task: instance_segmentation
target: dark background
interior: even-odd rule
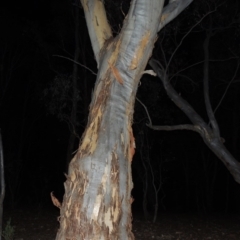
[[[78,32],[80,53],[77,61],[97,73],[97,68],[87,30],[83,11],[78,2],[64,0],[58,1],[36,1],[12,1],[1,5],[0,10],[0,126],[2,132],[5,166],[6,191],[5,208],[37,207],[41,208],[52,206],[50,195],[51,190],[61,200],[63,193],[64,174],[67,170],[67,153],[71,129],[71,119],[73,84],[73,62],[68,59],[73,59],[76,46],[75,41],[75,25],[78,18],[80,26]],[[219,1],[196,1],[177,18],[160,32],[153,54],[162,64],[168,62],[176,48],[178,48],[169,66],[169,76],[173,76],[171,82],[177,90],[195,109],[204,119],[208,122],[203,97],[203,42],[209,31],[211,22],[214,34],[211,39],[209,50],[211,62],[209,74],[210,98],[214,109],[221,103],[216,112],[216,117],[227,148],[238,160],[240,155],[240,128],[240,87],[238,66],[240,53],[240,12],[238,1]],[[134,200],[133,207],[134,211],[142,212],[142,202],[146,199],[146,207],[150,215],[154,211],[156,192],[155,187],[159,187],[158,200],[160,211],[197,212],[201,213],[218,212],[239,212],[240,188],[220,161],[205,145],[197,133],[186,131],[177,131],[167,132],[150,130],[145,124],[149,122],[145,111],[140,103],[136,102],[133,127],[137,147],[133,162]],[[168,98],[159,79],[155,77],[143,76],[136,96],[146,105],[154,125],[170,125],[190,123],[187,117]],[[74,145],[75,151],[87,120],[87,115],[96,76],[84,67],[78,66],[77,117]],[[119,33],[124,16],[122,12],[127,13],[129,1],[113,1],[105,1],[109,21],[115,34]],[[202,20],[203,16],[213,11]],[[196,24],[195,29],[189,31]]]

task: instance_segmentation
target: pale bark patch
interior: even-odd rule
[[[116,62],[117,58],[118,60],[120,50],[121,40],[122,39],[118,39],[112,42],[114,50],[111,55],[108,61],[109,64],[113,66]],[[109,49],[111,49],[111,44],[108,45]]]
[[[136,69],[139,64],[139,61],[144,57],[145,49],[148,45],[151,35],[150,31],[147,31],[143,37],[142,37],[141,41],[136,50],[133,58],[131,62],[130,69],[132,70]]]
[[[86,0],[81,0],[83,8],[84,8],[85,15],[89,15],[90,13],[90,21],[91,21],[94,33],[95,34],[94,41],[97,42],[99,47],[97,52],[95,52],[95,56],[98,55],[99,52],[104,44],[112,35],[111,29],[106,17],[105,7],[104,6],[103,1],[97,0],[92,1]],[[91,44],[95,44],[94,42]]]
[[[79,234],[80,232],[79,225],[80,227],[80,222],[81,218],[78,217],[81,216],[81,204],[82,202],[78,200],[79,196],[82,196],[85,192],[86,186],[87,188],[88,181],[86,173],[79,171],[75,168],[75,170],[71,172],[71,176],[66,176],[68,180],[64,183],[65,189],[69,189],[65,194],[64,201],[62,207],[63,208],[65,209],[63,217],[60,221],[64,229],[68,229],[69,234],[74,235],[75,233]],[[70,219],[74,219],[74,221],[70,221]],[[77,194],[72,194],[75,192]],[[73,238],[68,238],[71,239]]]
[[[122,132],[120,136],[121,140],[121,144],[123,147],[124,143],[124,137]]]
[[[105,11],[99,11],[99,9],[104,9],[103,1],[96,0],[94,5],[94,9],[93,11],[95,19],[93,20],[94,28],[100,42],[99,46],[103,46],[105,42],[111,35],[111,29],[107,21]]]
[[[105,225],[109,228],[109,232],[111,233],[113,229],[112,214],[111,210],[109,207],[104,217],[104,221]]]
[[[99,210],[102,202],[102,198],[103,198],[102,194],[99,194],[96,198],[95,204],[94,205],[92,214],[91,219],[95,221],[97,221],[99,214]]]
[[[120,73],[118,69],[114,66],[109,63],[110,67],[115,78],[122,86],[123,84],[123,78],[122,78]]]
[[[84,135],[83,140],[80,147],[78,151],[81,153],[81,157],[86,154],[91,155],[95,150],[97,146],[98,136],[99,131],[105,106],[108,96],[109,90],[111,85],[109,80],[108,79],[104,82],[104,86],[101,89],[95,101],[94,107],[91,109],[90,114],[90,119],[89,117],[90,122],[89,126],[86,131]]]
[[[90,125],[86,132],[86,135],[83,142],[82,141],[81,149],[86,150],[83,152],[89,152],[87,153],[92,154],[95,150],[97,145],[98,133],[98,121],[99,123],[101,116],[102,118],[102,112],[99,108],[97,115],[94,120]]]

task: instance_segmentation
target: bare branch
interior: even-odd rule
[[[187,67],[181,69],[174,74],[172,75],[171,76],[169,79],[171,82],[171,79],[178,75],[182,72],[193,67],[201,64],[204,63],[204,60],[202,60],[187,66]],[[235,57],[231,57],[224,59],[209,59],[209,62],[223,62],[228,61],[234,59],[238,59],[238,58],[236,55]]]
[[[168,95],[173,102],[185,113],[195,126],[196,125],[203,125],[203,127],[208,129],[209,128],[202,118],[199,116],[189,103],[180,96],[171,85],[168,79],[168,77],[165,71],[159,62],[153,59],[152,58],[149,62],[150,65],[157,74],[158,76],[161,80]]]
[[[170,126],[162,126],[154,125],[146,124],[148,127],[154,130],[172,131],[179,130],[188,130],[195,131],[199,133],[200,133],[201,130],[200,129],[198,126],[196,126],[189,124],[185,124]]]
[[[78,65],[82,66],[83,67],[89,71],[94,75],[98,75],[96,73],[91,70],[91,69],[80,63],[70,58],[58,55],[53,55],[54,57],[58,57],[66,59],[71,61]]]
[[[179,48],[182,44],[185,38],[191,33],[193,29],[203,21],[207,16],[216,11],[216,9],[212,11],[210,11],[203,16],[197,23],[193,25],[190,29],[184,36],[181,40],[180,42],[172,54],[169,60],[167,65],[166,70],[168,70],[168,68],[175,54]]]
[[[221,104],[224,98],[225,97],[228,90],[230,86],[233,82],[234,81],[240,66],[240,63],[239,60],[235,71],[232,78],[229,82],[223,94],[221,99],[220,100],[218,104],[214,110],[214,114],[215,113]]]
[[[203,45],[204,49],[204,58],[203,77],[204,95],[205,104],[207,113],[213,132],[216,137],[220,138],[220,131],[218,125],[218,124],[214,115],[211,104],[209,94],[209,45],[210,39],[212,35],[211,24],[213,23],[210,23],[210,31],[208,32]]]
[[[182,125],[182,130],[184,127],[189,130],[193,130],[199,132],[205,143],[215,154],[223,163],[232,175],[236,182],[240,183],[240,164],[232,155],[226,148],[223,143],[223,139],[219,136],[217,136],[214,132],[195,111],[188,102],[184,100],[181,96],[179,96],[175,90],[171,85],[168,79],[166,72],[162,67],[158,61],[151,59],[149,62],[150,65],[154,70],[157,74],[161,80],[168,95],[171,99],[188,117],[194,125],[192,127],[187,125]],[[179,126],[174,126],[168,129],[171,130],[179,130]],[[160,130],[167,130],[166,125],[164,129]]]
[[[152,122],[147,108],[136,96],[136,99],[144,108],[148,117],[149,121],[149,125],[152,126]]]

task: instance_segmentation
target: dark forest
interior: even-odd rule
[[[79,1],[33,1],[1,3],[0,12],[0,124],[3,147],[6,191],[3,206],[3,231],[8,226],[14,229],[14,238],[7,238],[3,236],[5,240],[19,239],[54,239],[58,226],[59,209],[54,206],[50,196],[51,191],[61,203],[64,192],[64,184],[69,163],[76,151],[87,123],[89,107],[96,78],[97,68],[82,7]],[[202,137],[197,131],[182,126],[193,124],[180,105],[176,105],[167,92],[159,75],[155,76],[143,74],[138,89],[134,112],[133,129],[136,145],[136,149],[132,164],[132,171],[134,187],[132,193],[133,231],[137,239],[239,239],[240,209],[240,185],[216,154],[207,146]],[[171,85],[181,99],[185,99],[205,122],[207,126],[211,126],[206,103],[204,81],[207,81],[209,101],[224,145],[239,164],[240,156],[240,58],[240,6],[237,0],[195,1],[178,16],[160,31],[151,57],[165,73]],[[115,36],[120,32],[123,21],[129,9],[130,1],[121,0],[116,1],[104,0],[107,16]],[[146,70],[152,70],[153,66],[149,63]]]

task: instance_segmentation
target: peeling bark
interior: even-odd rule
[[[131,196],[132,185],[131,163],[135,150],[135,143],[132,131],[132,122],[135,97],[140,78],[151,55],[157,35],[158,28],[163,8],[164,0],[133,0],[119,36],[114,39],[110,30],[102,1],[96,0],[81,0],[84,9],[90,36],[99,70],[91,104],[87,127],[83,135],[78,151],[70,163],[65,188],[65,194],[61,208],[60,227],[56,240],[87,240],[94,239],[113,240],[117,239],[121,240],[134,239],[132,232],[131,204],[133,200]]]

